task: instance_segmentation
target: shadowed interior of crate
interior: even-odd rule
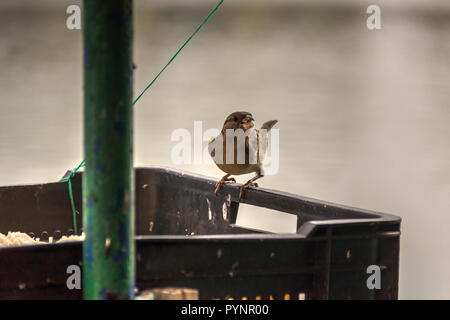
[[[245,192],[243,199],[238,199],[239,192],[236,184],[226,184],[216,196],[213,192],[216,181],[207,177],[159,167],[137,168],[135,172],[135,209],[136,235],[196,235],[219,234],[254,233],[256,231],[235,226],[240,202],[297,215],[297,229],[300,229],[305,222],[322,220],[378,218],[376,214],[276,191],[264,189],[250,189]],[[49,184],[0,187],[0,216],[1,214],[0,232],[19,231],[27,233],[44,241],[51,237],[56,241],[63,235],[72,235],[74,227],[67,182],[47,183]],[[77,226],[82,232],[82,173],[77,173],[72,179],[73,196],[77,214]]]

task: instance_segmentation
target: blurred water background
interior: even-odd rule
[[[366,27],[368,1],[236,1],[228,0],[135,107],[135,162],[136,166],[157,165],[169,166],[219,178],[223,173],[213,165],[174,165],[171,161],[171,149],[176,143],[170,139],[173,129],[184,128],[193,131],[194,120],[203,120],[203,128],[219,128],[228,114],[236,110],[251,111],[258,124],[274,118],[279,120],[280,138],[280,166],[278,174],[264,177],[259,185],[325,200],[399,215],[403,218],[401,244],[400,279],[400,298],[450,299],[450,6],[448,1],[378,1],[382,11],[382,30],[370,31]],[[66,26],[66,7],[79,1],[17,1],[1,0],[0,12],[0,185],[34,183],[56,181],[68,169],[77,165],[82,158],[82,48],[81,31],[69,31]],[[135,8],[135,96],[143,89],[215,4],[213,0],[181,1],[150,1],[136,0]]]

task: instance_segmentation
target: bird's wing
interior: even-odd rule
[[[249,163],[252,164],[260,164],[261,162],[259,158],[260,158],[260,154],[259,135],[259,130],[257,129],[252,128],[250,133],[249,134],[248,139],[246,139],[246,144],[248,144],[249,159]]]
[[[271,120],[264,123],[259,131],[259,159],[260,157],[259,163],[262,165],[265,159],[265,158],[269,144],[269,132],[272,128],[278,121],[276,120]]]
[[[268,130],[262,129],[258,131],[259,142],[258,140],[259,146],[259,163],[262,165],[265,159],[268,147]]]
[[[223,137],[220,133],[218,136],[210,140],[208,144],[208,150],[215,163],[217,163],[218,161],[222,162],[221,156],[223,153],[223,145],[221,145],[223,141]]]

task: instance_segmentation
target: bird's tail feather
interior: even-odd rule
[[[279,121],[276,120],[271,120],[266,122],[262,125],[261,129],[266,129],[264,130],[270,131],[273,126]]]

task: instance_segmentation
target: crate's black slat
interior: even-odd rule
[[[162,168],[137,168],[136,173],[136,234],[199,234],[242,233],[246,230],[230,227],[235,222],[238,208],[237,201],[237,185],[225,185],[217,197],[213,193],[215,181],[204,177]],[[28,233],[33,232],[38,238],[45,230],[50,236],[59,231],[65,234],[72,228],[72,213],[66,182],[35,185],[0,187],[0,211],[1,217],[0,232],[19,231]],[[370,229],[379,228],[379,225],[399,225],[400,218],[376,212],[343,206],[281,192],[263,189],[252,189],[246,191],[243,202],[280,211],[297,214],[300,226],[309,221],[320,221],[331,224],[335,224],[334,220],[345,219],[351,231],[357,227],[352,225],[364,219],[372,220],[371,223],[359,224],[361,228]],[[73,194],[77,211],[77,222],[79,226],[82,222],[81,173],[77,173],[72,180]],[[223,213],[224,205],[227,211],[225,218]],[[150,232],[150,222],[153,222],[153,228]],[[211,217],[207,211],[211,209]],[[335,225],[342,229],[343,225]]]
[[[37,237],[41,237],[42,232],[46,232],[51,236],[58,231],[63,235],[68,233],[68,230],[73,228],[72,222],[73,218],[71,208],[67,182],[61,183],[51,183],[35,185],[14,186],[0,187],[0,233],[6,233],[9,231],[18,231],[28,233],[32,232]],[[76,209],[81,213],[77,215],[77,223],[80,227],[82,223],[81,210],[82,212],[81,191],[81,175],[76,175],[73,179],[73,193]]]
[[[297,296],[300,292],[311,298],[370,298],[375,293],[365,287],[366,276],[364,270],[366,263],[379,262],[370,260],[371,251],[364,252],[365,245],[357,245],[359,252],[354,248],[355,259],[342,263],[340,256],[346,243],[338,244],[336,250],[330,254],[332,239],[328,241],[313,241],[297,237],[266,237],[261,241],[240,236],[232,236],[213,239],[204,238],[169,239],[158,236],[150,236],[137,238],[136,264],[137,268],[137,287],[142,290],[151,287],[180,285],[199,289],[201,298],[205,299],[235,297],[283,297],[286,293]],[[8,267],[0,268],[0,298],[58,298],[54,295],[58,293],[60,298],[81,298],[81,290],[69,290],[66,286],[67,277],[66,270],[69,265],[81,265],[81,242],[48,245],[29,246],[6,248],[0,249],[0,265]],[[390,266],[385,266],[382,277],[390,280],[395,272]],[[377,294],[390,289],[386,284]],[[390,296],[388,291],[384,296]]]
[[[298,215],[298,233],[291,235],[264,234],[234,226],[239,212],[238,188],[236,184],[226,184],[216,197],[213,192],[216,180],[200,176],[163,168],[137,168],[135,178],[137,251],[136,258],[138,289],[144,289],[150,286],[178,285],[199,288],[201,298],[253,297],[255,296],[281,298],[286,294],[295,297],[304,292],[306,298],[323,299],[347,298],[356,299],[366,298],[395,299],[398,293],[398,273],[400,218],[372,211],[353,208],[267,189],[247,189],[241,202]],[[81,291],[66,289],[66,267],[71,264],[81,264],[81,243],[67,243],[55,245],[33,246],[0,249],[0,298],[81,298]],[[0,232],[19,231],[30,233],[37,237],[59,237],[72,231],[72,215],[66,182],[24,186],[0,187]],[[366,269],[369,264],[378,264],[382,269],[382,289],[373,291],[366,288]],[[78,227],[82,225],[81,173],[77,173],[72,180]]]

